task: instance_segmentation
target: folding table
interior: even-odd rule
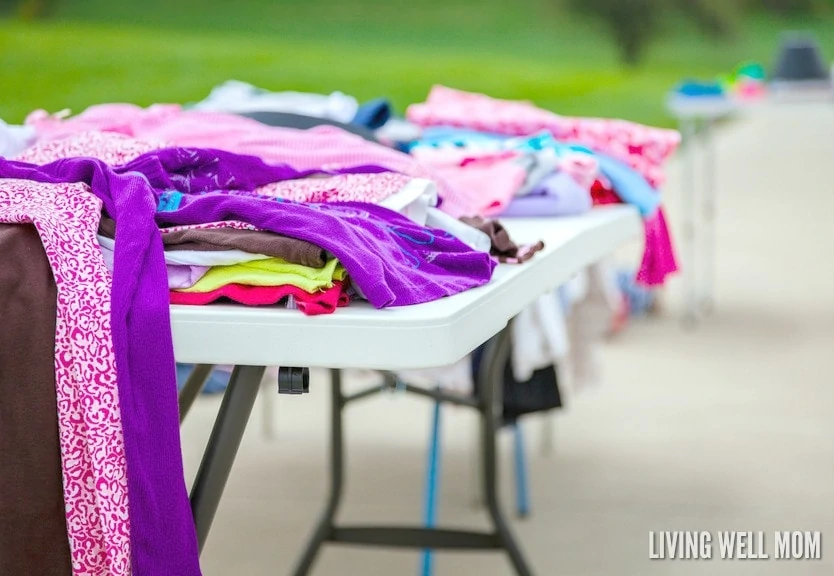
[[[412,306],[379,310],[357,303],[330,315],[307,317],[295,310],[219,305],[201,307],[171,306],[175,355],[178,361],[197,364],[230,364],[235,365],[190,495],[201,550],[204,545],[250,415],[266,366],[279,366],[279,390],[297,394],[309,390],[309,367],[331,368],[332,418],[330,466],[331,486],[325,510],[293,573],[300,576],[309,573],[319,549],[324,542],[411,548],[490,549],[507,551],[516,573],[523,576],[533,574],[513,536],[496,497],[496,439],[504,363],[510,348],[508,322],[541,294],[566,282],[576,273],[641,234],[643,228],[638,213],[629,206],[597,208],[587,215],[569,218],[509,219],[504,222],[514,240],[522,243],[543,240],[546,248],[525,264],[499,264],[489,285],[433,302]],[[480,413],[482,425],[481,444],[485,502],[495,531],[476,532],[418,527],[342,526],[335,522],[344,482],[343,410],[348,403],[378,392],[379,386],[347,396],[342,391],[341,369],[353,368],[373,369],[388,374],[388,385],[394,385],[393,371],[442,366],[454,363],[489,339],[480,375],[479,397],[469,398],[409,386],[407,391],[472,407]],[[185,385],[184,398],[192,398],[199,390],[199,378],[208,374],[205,366]]]
[[[667,99],[667,109],[678,121],[683,137],[686,154],[684,181],[684,210],[685,222],[684,229],[686,269],[684,275],[687,295],[685,320],[690,326],[696,324],[702,310],[710,310],[713,305],[713,285],[715,250],[714,230],[716,211],[715,205],[716,185],[716,158],[711,136],[713,123],[736,112],[741,107],[736,100],[728,96],[703,96],[691,97],[672,95]],[[703,249],[706,262],[702,274],[699,267],[698,246],[698,204],[697,199],[695,138],[700,122],[702,130],[701,134],[706,156],[703,177],[703,201],[701,209],[704,221]]]

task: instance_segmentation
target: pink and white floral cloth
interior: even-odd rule
[[[127,163],[148,152],[170,147],[170,144],[163,141],[143,140],[116,133],[111,133],[92,131],[86,131],[56,140],[48,140],[39,142],[19,154],[14,160],[40,165],[47,164],[60,159],[78,157],[90,157],[99,159],[112,166],[116,166]]]
[[[397,173],[389,172],[387,173],[357,174],[340,175],[324,178],[308,178],[276,182],[257,188],[253,193],[300,202],[320,203],[352,201],[378,203],[401,191],[413,178]]]
[[[677,131],[650,127],[624,120],[610,119],[566,117],[539,108],[529,102],[497,99],[480,94],[462,91],[438,85],[432,88],[425,103],[411,105],[406,112],[407,119],[420,126],[451,126],[513,136],[524,136],[547,130],[560,141],[580,144],[623,161],[642,174],[653,187],[658,188],[665,182],[663,165],[680,143],[680,135]]]
[[[52,269],[57,289],[57,307],[55,345],[56,390],[66,519],[74,576],[130,576],[131,554],[126,461],[110,320],[111,277],[95,238],[101,212],[101,201],[84,184],[47,184],[24,180],[5,179],[0,182],[0,223],[32,223],[38,231]]]

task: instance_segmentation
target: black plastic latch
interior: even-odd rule
[[[297,395],[309,393],[309,368],[287,367],[280,367],[278,374],[278,390],[279,394],[288,394]]]

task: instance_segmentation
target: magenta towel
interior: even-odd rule
[[[637,282],[647,286],[655,286],[662,285],[665,281],[667,276],[679,270],[676,260],[670,234],[665,219],[663,208],[661,207],[651,216],[644,219],[645,233],[645,246],[643,258],[637,276]]]

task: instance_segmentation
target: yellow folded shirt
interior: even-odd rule
[[[270,259],[257,260],[226,266],[214,266],[197,282],[190,288],[175,290],[179,292],[196,293],[210,292],[228,284],[240,284],[254,286],[269,286],[292,285],[311,293],[332,287],[334,280],[345,280],[346,271],[336,258],[329,260],[322,269],[287,262],[279,258],[268,258]]]

